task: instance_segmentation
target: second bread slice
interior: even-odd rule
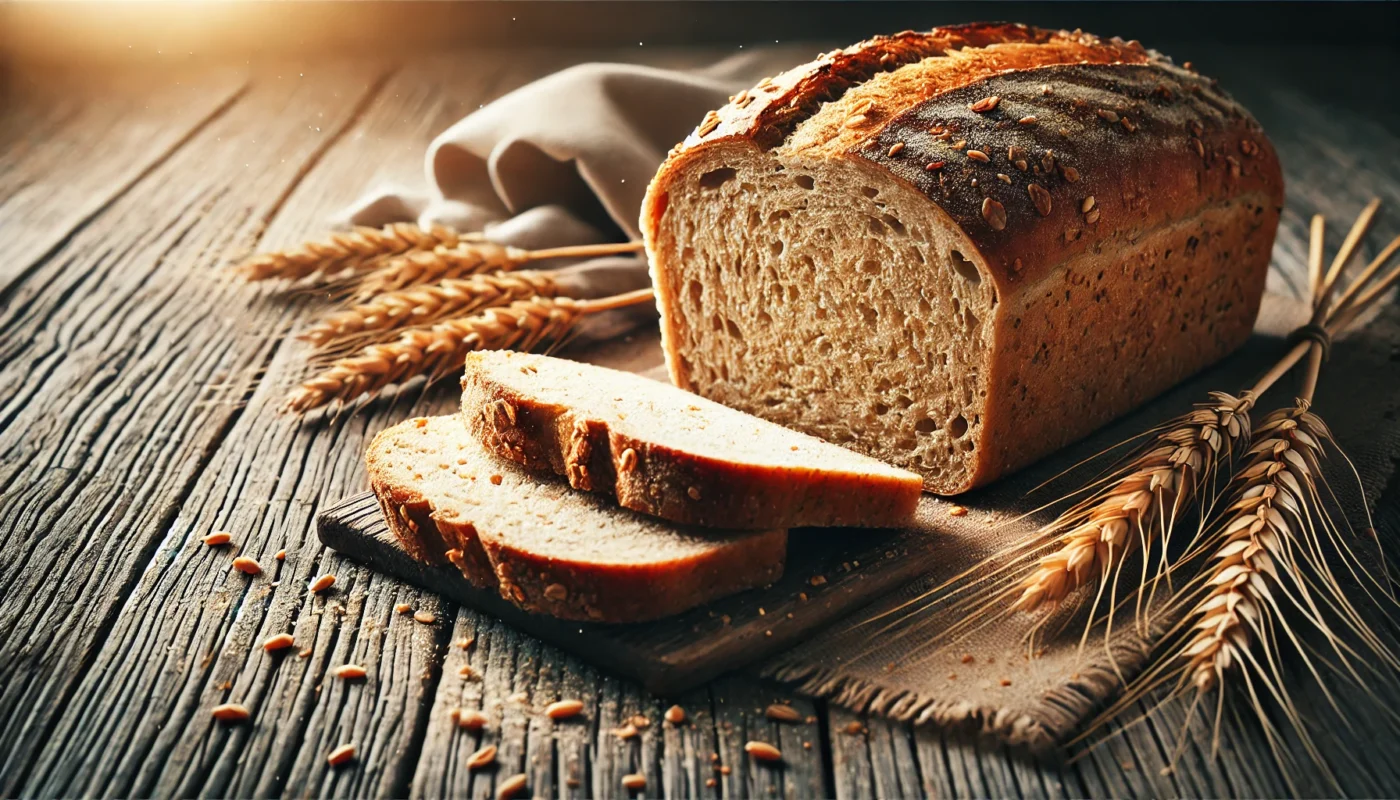
[[[632,623],[667,616],[728,594],[772,582],[782,575],[786,546],[786,531],[734,531],[685,528],[617,507],[599,497],[575,491],[557,479],[537,477],[486,452],[455,416],[412,419],[379,433],[365,453],[370,480],[390,528],[416,560],[438,564],[452,562],[476,587],[497,589],[505,599],[525,609],[566,619]]]
[[[907,521],[916,508],[923,486],[920,476],[638,375],[546,356],[489,350],[467,356],[463,381],[463,416],[477,438],[493,452],[537,472],[564,474],[573,487],[615,496],[620,505],[677,522],[731,528],[784,528],[804,526],[895,527]]]

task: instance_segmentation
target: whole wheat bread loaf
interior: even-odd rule
[[[488,350],[468,355],[463,380],[463,417],[479,440],[495,453],[539,473],[564,475],[573,487],[615,496],[622,506],[682,523],[733,528],[782,528],[804,526],[894,527],[910,520],[922,491],[920,476],[638,375],[541,355]]]
[[[632,622],[665,617],[734,592],[772,582],[782,574],[786,548],[785,530],[739,531],[683,527],[616,507],[599,496],[574,490],[555,478],[541,478],[488,453],[469,433],[461,418],[454,416],[412,419],[377,434],[365,454],[370,480],[389,526],[412,556],[427,563],[455,565],[477,587],[498,589],[503,597],[527,610],[563,618],[607,622]]]
[[[1211,81],[1134,42],[987,23],[882,37],[828,54],[738,94],[673,151],[649,187],[641,218],[657,290],[668,368],[676,386],[921,473],[929,490],[952,494],[985,483],[1089,432],[1236,348],[1246,339],[1257,312],[1284,192],[1276,154],[1255,120]]]

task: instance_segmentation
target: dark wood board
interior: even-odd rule
[[[653,622],[621,625],[570,622],[524,612],[492,591],[474,588],[453,566],[427,566],[410,558],[388,529],[373,493],[364,491],[318,514],[317,527],[322,543],[366,565],[461,604],[485,612],[604,669],[640,682],[647,690],[664,695],[686,691],[710,679],[786,649],[803,637],[898,587],[927,567],[921,560],[901,558],[904,548],[897,531],[805,529],[791,533],[788,561],[783,577],[772,585],[727,597],[686,613]]]

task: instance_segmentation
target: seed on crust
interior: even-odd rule
[[[228,703],[214,706],[211,710],[212,717],[222,722],[227,722],[231,723],[244,721],[250,717],[250,713],[249,709],[242,705],[237,703]]]
[[[975,149],[970,149],[966,151],[966,155],[968,158],[979,162],[986,163],[990,161],[989,157],[985,152]]]
[[[960,151],[966,149],[967,145],[967,140],[959,140],[952,145],[953,149]]]
[[[1190,140],[1193,148],[1200,157],[1205,157],[1205,152],[1204,147],[1202,142],[1199,138],[1192,137]]]
[[[574,699],[565,699],[550,704],[545,710],[546,715],[555,720],[561,720],[571,718],[578,715],[583,709],[584,705],[582,701]]]
[[[765,742],[757,741],[749,741],[744,746],[745,751],[756,760],[766,762],[776,762],[782,760],[782,755],[780,750],[773,745]]]
[[[327,757],[327,762],[333,767],[342,765],[355,759],[356,755],[356,747],[352,744],[344,744],[331,751]]]
[[[1055,168],[1055,159],[1053,151],[1047,149],[1041,159],[1041,167],[1043,172],[1047,175],[1052,174]]]
[[[844,123],[844,126],[848,128],[855,128],[865,123],[868,119],[866,115],[862,114],[856,114],[847,118]]]
[[[942,169],[945,165],[945,161],[934,161],[929,163],[925,167],[925,171],[934,171]]]
[[[551,600],[558,601],[562,601],[568,599],[568,589],[563,584],[555,583],[547,585],[544,591],[545,597]]]
[[[325,574],[318,577],[311,583],[309,588],[312,593],[320,593],[330,588],[335,583],[336,579],[333,574]]]
[[[794,723],[800,723],[804,716],[791,706],[780,704],[771,704],[765,710],[765,716],[770,719],[776,721]]]
[[[459,710],[456,720],[456,724],[462,728],[471,731],[478,731],[484,728],[487,724],[488,720],[484,713],[478,710],[473,709]]]
[[[225,531],[217,531],[211,533],[204,537],[202,541],[205,545],[213,547],[226,545],[231,542],[231,534]]]
[[[891,145],[887,153],[888,157],[894,157],[904,150],[906,146],[904,142],[897,142]]]
[[[679,705],[672,705],[665,713],[664,717],[666,721],[676,725],[682,724],[686,721],[687,717],[686,711]]]
[[[294,639],[291,634],[283,633],[271,637],[264,641],[262,645],[263,649],[268,652],[273,652],[283,650],[291,647],[294,643]]]
[[[1091,224],[1095,223],[1100,219],[1101,213],[1101,209],[1095,208],[1085,215],[1085,221]]]
[[[1128,117],[1125,116],[1120,119],[1120,124],[1127,132],[1132,133],[1137,130],[1137,125]]]
[[[1005,229],[1007,222],[1007,215],[1004,206],[999,202],[989,197],[984,199],[981,210],[982,215],[989,225],[995,230],[999,231]]]
[[[620,460],[619,467],[622,472],[629,473],[636,469],[638,458],[634,448],[626,448],[621,455]]]
[[[1028,115],[1018,120],[1018,124],[1025,125],[1030,125],[1034,124],[1038,121],[1036,116],[1032,115]]]
[[[1259,149],[1257,143],[1250,139],[1243,139],[1240,143],[1240,149],[1243,154],[1247,156],[1252,157],[1258,153]]]
[[[637,791],[646,788],[646,779],[643,774],[630,774],[624,775],[621,781],[623,787],[630,791]]]
[[[1028,185],[1028,193],[1034,204],[1038,212],[1042,217],[1049,216],[1052,210],[1052,198],[1049,192],[1038,184],[1032,183]]]
[[[347,680],[354,680],[366,678],[367,671],[364,666],[356,664],[345,664],[335,668],[334,673],[336,677]]]
[[[248,557],[240,556],[233,560],[232,565],[234,569],[249,575],[256,575],[260,574],[262,570],[260,565],[255,559]]]
[[[701,494],[699,488],[695,486],[690,486],[687,490],[687,495],[694,501],[699,501],[701,498]]]
[[[489,765],[495,762],[498,748],[494,745],[488,745],[479,749],[470,755],[466,761],[466,765],[469,770],[479,769]]]
[[[1079,181],[1080,177],[1078,170],[1073,167],[1067,166],[1062,166],[1061,171],[1064,178],[1070,183],[1075,183]]]
[[[418,611],[413,614],[413,618],[418,622],[424,624],[432,624],[436,622],[436,617],[434,613],[427,611]]]
[[[988,112],[996,108],[1002,99],[998,96],[989,96],[972,103],[969,107],[973,112],[980,113]]]
[[[498,800],[510,800],[527,787],[527,776],[522,773],[511,776],[499,784],[496,796]]]
[[[1111,124],[1119,123],[1119,115],[1114,111],[1107,109],[1097,109],[1096,113],[1098,117]]]
[[[1096,200],[1094,196],[1090,195],[1083,200],[1081,204],[1081,213],[1087,213],[1095,207]]]

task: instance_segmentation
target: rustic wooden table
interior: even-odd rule
[[[1031,759],[993,744],[861,716],[738,674],[679,698],[655,698],[486,618],[344,560],[318,543],[313,523],[316,511],[366,486],[360,456],[369,435],[398,419],[455,405],[452,388],[416,392],[329,423],[307,424],[276,412],[306,350],[288,335],[317,298],[291,298],[231,281],[223,269],[253,250],[289,246],[324,230],[328,216],[372,183],[420,181],[423,148],[433,134],[478,105],[553,69],[601,56],[666,64],[704,63],[714,52],[635,48],[625,52],[468,52],[401,59],[56,74],[12,70],[0,104],[0,796],[492,795],[497,778],[524,770],[535,796],[620,795],[622,774],[643,773],[649,794],[673,796],[965,796],[1288,795],[1263,738],[1248,725],[1229,729],[1219,760],[1210,760],[1208,726],[1195,726],[1176,770],[1165,770],[1183,714],[1175,706],[1074,763]],[[1400,132],[1393,52],[1257,50],[1220,54],[1188,52],[1254,110],[1279,146],[1290,192],[1272,285],[1287,290],[1304,260],[1306,219],[1317,210],[1344,225],[1372,195],[1388,201],[1374,239],[1400,231]],[[1400,795],[1400,761],[1388,750],[1339,775],[1350,794]],[[227,530],[269,569],[256,580],[229,570],[227,554],[198,543],[211,530]],[[778,742],[787,758],[780,769],[754,766],[741,751],[751,737]],[[586,702],[584,721],[553,724],[539,712],[546,702],[566,695]],[[1392,481],[1378,513],[1383,540],[1400,537],[1400,482]],[[480,736],[452,726],[448,714],[458,707],[484,707],[496,721]],[[247,725],[216,724],[208,709],[231,698],[254,709]],[[772,700],[789,701],[814,723],[778,726],[760,714]],[[464,757],[486,742],[498,745],[501,770],[469,773]],[[269,656],[257,643],[291,630],[301,652]],[[328,768],[326,753],[346,741],[358,746],[353,768]],[[346,661],[369,665],[367,681],[334,680],[327,670]],[[608,733],[636,713],[653,723],[630,741]],[[678,728],[658,723],[672,701],[687,709],[693,725]],[[307,580],[326,571],[339,576],[334,592],[308,596]],[[436,613],[435,625],[393,613],[400,601]],[[1374,753],[1376,742],[1354,742],[1356,752]]]

